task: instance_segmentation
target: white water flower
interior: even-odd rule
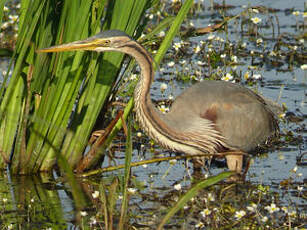
[[[80,211],[80,215],[83,217],[87,216],[89,214],[85,211]]]
[[[173,44],[173,48],[177,51],[181,48],[181,43],[179,42],[177,42]]]
[[[283,207],[280,209],[286,213],[288,213],[288,208],[287,207]]]
[[[174,184],[174,189],[178,191],[179,191],[183,188],[182,187],[180,183],[175,185]]]
[[[256,41],[256,42],[258,45],[262,43],[263,41],[263,39],[262,38],[258,38]]]
[[[167,65],[170,67],[172,67],[176,64],[175,63],[174,61],[170,61]]]
[[[235,215],[236,219],[240,219],[246,215],[246,212],[243,210],[239,211],[236,211]]]
[[[19,17],[18,15],[9,15],[10,22],[13,23],[17,22]]]
[[[197,65],[202,66],[204,66],[206,63],[207,62],[197,61]]]
[[[201,217],[205,217],[204,218],[210,215],[211,213],[211,211],[207,208],[205,209],[199,213],[203,216]]]
[[[158,37],[164,37],[165,36],[165,32],[163,31],[161,31],[158,35]]]
[[[202,50],[201,49],[199,45],[198,45],[193,49],[194,53],[198,54],[196,53],[198,53]]]
[[[164,92],[168,87],[169,86],[165,83],[162,83],[160,86],[161,93],[162,92]]]
[[[172,3],[175,4],[180,3],[180,0],[172,0]]]
[[[253,79],[258,80],[262,78],[262,75],[260,74],[253,74],[252,77]]]
[[[194,226],[197,228],[203,228],[204,227],[204,223],[203,222],[199,222]]]
[[[292,15],[299,16],[300,15],[300,11],[294,11],[293,10]]]
[[[296,213],[297,215],[296,211],[292,211],[288,213],[289,216],[294,218],[295,216],[296,218]]]
[[[222,43],[226,41],[222,38],[218,36],[214,39],[217,41],[221,42]]]
[[[275,212],[277,212],[281,209],[278,207],[277,207],[275,203],[273,203],[269,206],[266,206],[265,208],[268,212],[269,210],[270,215],[271,214]]]
[[[253,17],[252,19],[251,17],[251,21],[255,24],[256,24],[260,23],[262,20],[262,19],[257,17]]]
[[[238,59],[237,56],[233,55],[232,57],[231,55],[231,59],[234,63],[238,63]]]
[[[135,194],[137,190],[136,188],[129,188],[127,189],[128,193],[133,194]]]
[[[307,70],[307,64],[304,64],[299,67],[303,70]]]
[[[228,73],[223,77],[220,79],[224,81],[229,81],[233,80],[233,76],[229,73]]]
[[[216,37],[215,36],[214,34],[209,34],[208,38],[206,39],[211,40],[212,40]]]
[[[137,79],[137,74],[131,74],[129,78],[130,81],[132,81],[136,79]]]
[[[252,12],[258,14],[259,12],[259,10],[255,8],[252,8]]]
[[[208,200],[211,201],[215,201],[215,197],[211,194],[213,193],[208,193]]]
[[[3,24],[2,22],[1,29],[5,30],[6,29],[10,26],[10,23],[8,22],[4,22]]]
[[[250,72],[248,71],[243,75],[245,76],[243,76],[245,80],[249,79],[250,76]]]
[[[165,105],[161,105],[159,108],[159,109],[162,113],[166,113],[169,112],[169,107],[165,107]]]
[[[183,59],[178,62],[182,65],[186,64],[186,60]]]
[[[95,199],[99,197],[99,191],[95,190],[97,191],[95,191],[92,193],[92,197]]]
[[[90,225],[96,225],[97,224],[97,220],[95,216],[92,216],[90,219]]]
[[[247,210],[251,212],[256,212],[257,208],[257,205],[254,203],[253,203],[249,206],[247,206]]]

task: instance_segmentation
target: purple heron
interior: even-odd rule
[[[162,146],[167,149],[192,155],[199,155],[205,153],[210,153],[217,154],[222,151],[235,151],[250,152],[270,137],[277,134],[278,130],[278,124],[267,100],[248,89],[237,84],[221,81],[209,81],[205,80],[192,86],[177,97],[168,113],[162,114],[154,105],[150,96],[150,86],[154,79],[153,60],[148,51],[124,32],[115,30],[104,31],[92,37],[82,40],[38,50],[41,52],[54,52],[78,50],[86,50],[100,52],[113,51],[125,53],[133,57],[141,68],[141,75],[134,92],[135,106],[137,118],[142,128],[148,135]],[[241,172],[242,168],[243,155],[226,155],[227,167],[233,171]]]

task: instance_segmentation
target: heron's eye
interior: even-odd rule
[[[111,41],[109,40],[104,40],[101,44],[101,46],[105,47],[106,46],[110,45]]]

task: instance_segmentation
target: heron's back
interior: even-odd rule
[[[227,82],[219,81],[204,81],[194,85],[178,96],[172,106],[167,118],[172,124],[177,131],[183,132],[188,129],[196,130],[200,128],[201,119],[206,119],[211,121],[226,140],[225,142],[232,148],[249,152],[258,145],[277,132],[278,128],[277,122],[273,113],[263,98],[243,86]]]

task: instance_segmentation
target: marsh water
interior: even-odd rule
[[[167,109],[173,99],[191,85],[213,76],[222,78],[228,72],[231,79],[223,79],[237,82],[286,107],[285,115],[280,120],[281,138],[274,145],[253,157],[245,182],[238,187],[239,191],[233,199],[239,202],[234,206],[239,210],[249,203],[244,196],[259,186],[266,187],[274,195],[263,206],[276,202],[281,206],[294,208],[303,218],[300,227],[306,227],[307,206],[306,201],[306,157],[302,154],[307,151],[307,87],[306,52],[304,34],[307,25],[306,16],[303,18],[304,0],[255,1],[251,2],[237,0],[226,2],[227,8],[217,5],[212,9],[210,1],[201,1],[184,24],[185,29],[192,28],[204,28],[217,23],[222,17],[238,15],[248,7],[254,7],[255,11],[247,13],[244,17],[248,20],[253,17],[259,17],[262,21],[258,24],[256,33],[247,33],[247,28],[256,26],[244,24],[242,19],[235,19],[228,22],[227,32],[224,30],[198,36],[177,37],[173,43],[180,43],[180,49],[170,48],[157,74],[151,93],[158,106]],[[22,229],[68,229],[83,228],[76,202],[72,198],[70,186],[57,176],[56,172],[52,175],[42,175],[38,177],[12,177],[6,172],[0,178],[1,226],[6,229],[10,227]],[[144,165],[132,169],[133,182],[130,186],[136,189],[130,197],[129,205],[131,222],[138,229],[154,229],[164,211],[176,201],[180,195],[191,186],[191,175],[193,171],[190,163],[183,161]],[[174,154],[163,149],[148,139],[139,129],[133,138],[134,144],[133,157],[134,161],[156,157],[161,155],[168,156]],[[84,192],[88,197],[88,205],[86,219],[88,224],[99,208],[91,196],[92,192],[98,189],[99,180],[110,182],[116,177],[122,177],[123,172],[118,170],[113,172],[105,173],[94,179],[83,179],[79,181]],[[199,220],[196,215],[178,215],[169,227],[171,229],[199,228],[195,225]],[[114,143],[113,153],[116,157],[116,163],[123,163],[125,139],[121,137]],[[212,164],[209,171],[203,170],[203,176],[215,175],[227,169],[222,161],[221,164]],[[206,62],[209,53],[215,52],[219,56],[225,54],[225,59],[209,59],[221,68],[210,67]],[[100,229],[102,225],[93,222],[87,227]],[[106,159],[103,166],[115,163]],[[180,190],[173,188],[178,184],[182,185]],[[153,20],[159,20],[158,16],[153,13]],[[292,14],[299,10],[299,15]],[[231,56],[236,56],[236,62]],[[209,191],[214,194],[215,189]]]

